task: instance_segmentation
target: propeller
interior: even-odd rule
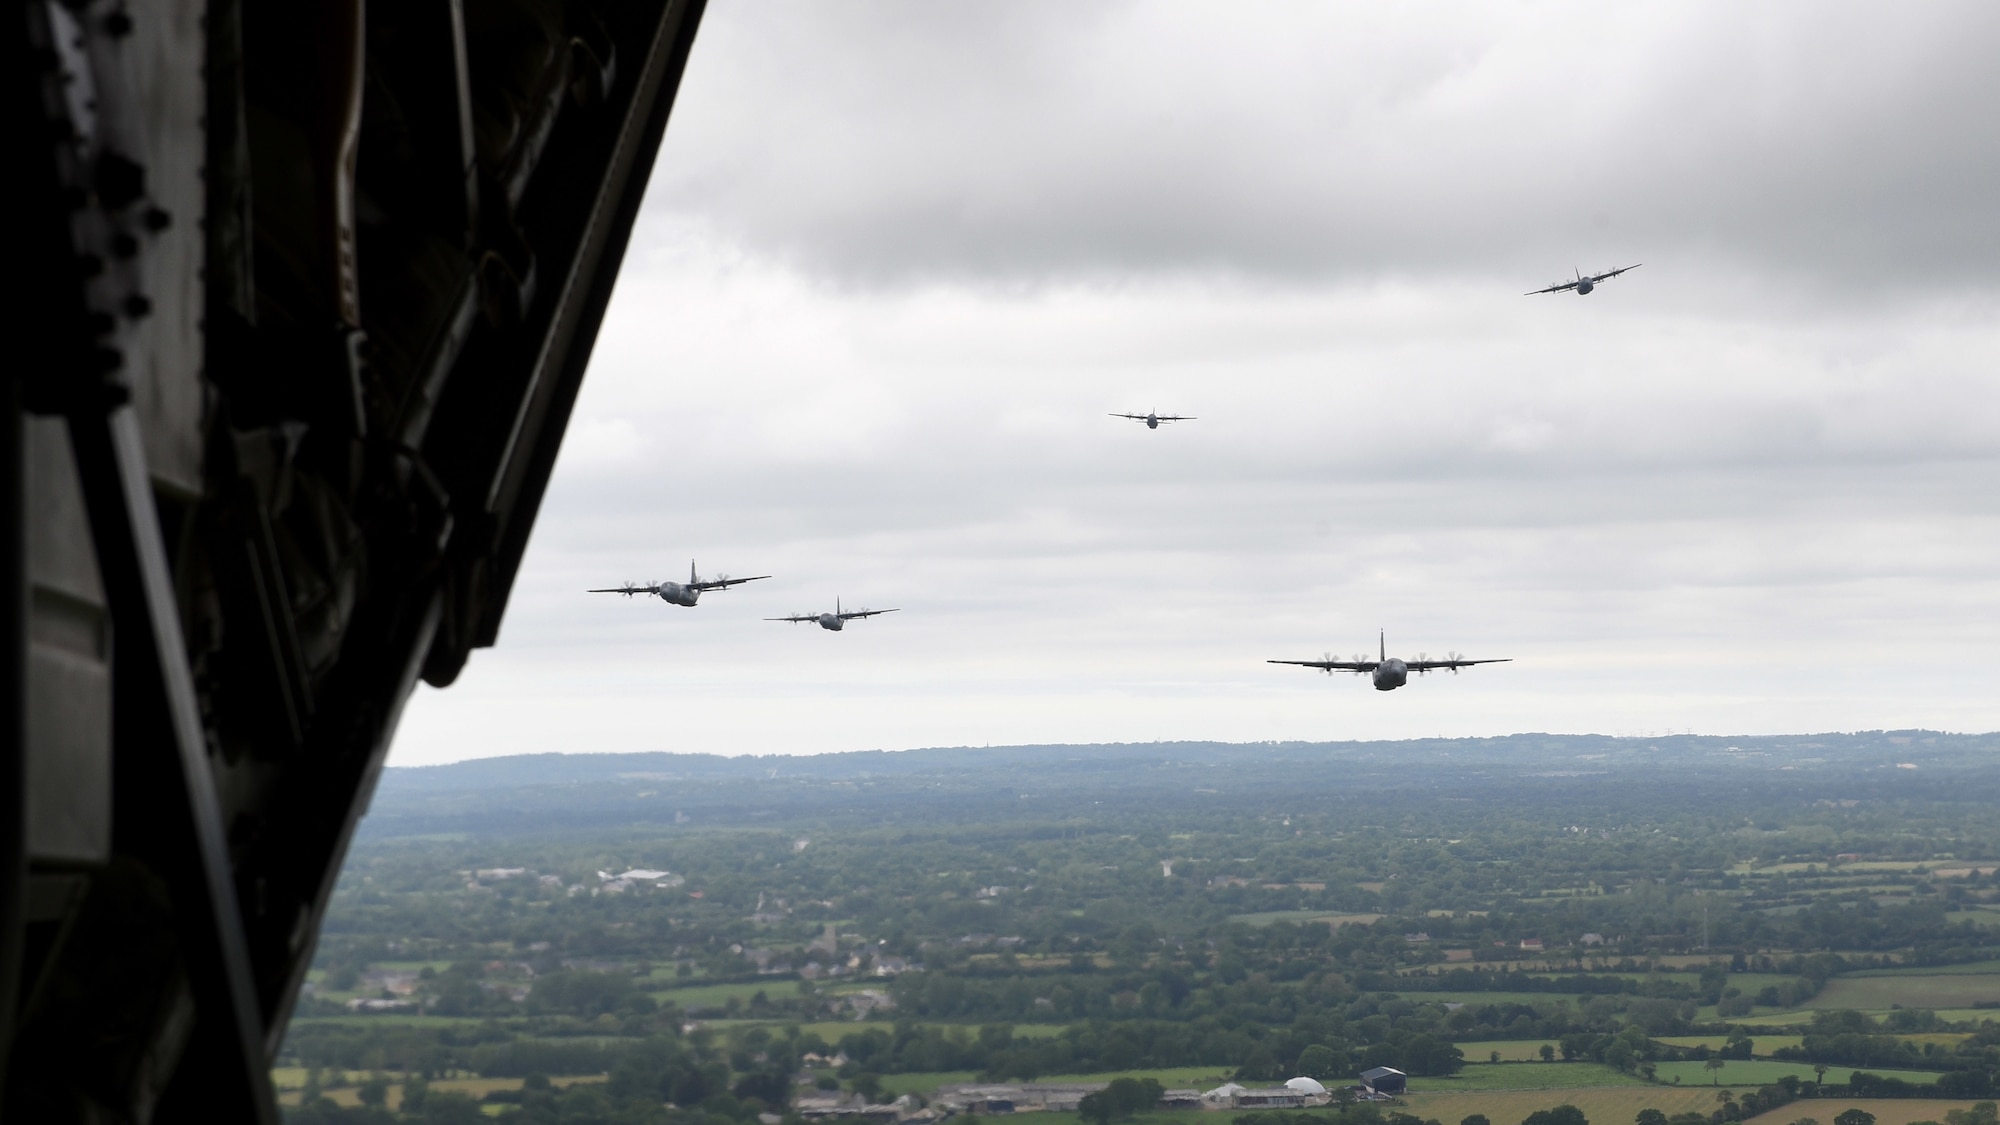
[[[1330,652],[1323,652],[1323,660],[1329,664],[1333,663],[1333,659]],[[1330,667],[1322,669],[1327,675],[1331,676],[1335,670]]]
[[[1419,652],[1416,659],[1420,663],[1429,661],[1427,652]],[[1420,674],[1427,673],[1428,669],[1419,669]]]
[[[1449,651],[1447,654],[1447,660],[1455,663],[1463,659],[1462,654],[1455,651]],[[1454,675],[1458,675],[1459,670],[1456,666],[1451,669]]]

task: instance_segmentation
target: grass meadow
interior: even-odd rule
[[[1705,1063],[1693,1061],[1657,1063],[1657,1074],[1661,1081],[1671,1082],[1678,1078],[1683,1086],[1710,1086],[1718,1082],[1723,1085],[1760,1086],[1776,1082],[1788,1074],[1805,1081],[1815,1081],[1814,1067],[1811,1063],[1754,1059],[1750,1060],[1727,1060],[1719,1072],[1707,1070]],[[1897,1077],[1916,1084],[1933,1084],[1938,1076],[1937,1072],[1829,1066],[1824,1080],[1829,1083],[1845,1084],[1855,1069],[1886,1077]]]
[[[1498,1052],[1500,1062],[1534,1062],[1540,1060],[1540,1048],[1546,1045],[1553,1049],[1559,1045],[1553,1040],[1526,1039],[1522,1040],[1483,1041],[1460,1042],[1456,1044],[1468,1063],[1490,1063],[1492,1053]]]
[[[2000,1003],[2000,973],[1972,974],[1949,974],[1935,973],[1919,975],[1891,972],[1876,976],[1843,976],[1832,979],[1806,1005],[1812,1009],[1850,1009],[1868,1011],[1888,1010],[1895,1006],[1932,1009],[1969,1008],[1978,1003]]]
[[[1456,1075],[1441,1077],[1411,1077],[1409,1081],[1412,1092],[1575,1089],[1596,1087],[1644,1085],[1643,1080],[1603,1064],[1588,1062],[1540,1062],[1492,1063],[1468,1064]]]
[[[1685,1048],[1706,1046],[1713,1052],[1726,1044],[1727,1035],[1713,1035],[1667,1036],[1655,1037],[1655,1041],[1662,1044]],[[1753,1053],[1761,1057],[1783,1047],[1799,1047],[1803,1041],[1803,1035],[1753,1035]]]

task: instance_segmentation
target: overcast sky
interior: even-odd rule
[[[540,751],[808,752],[1034,742],[1393,738],[1537,731],[1763,733],[1906,727],[2000,729],[2000,6],[1992,3],[1328,4],[714,2],[709,5],[609,315],[500,637],[447,692],[419,689],[397,738],[396,765]],[[1382,628],[1392,653],[1514,658],[1379,694],[1363,679],[1263,663],[1373,651]],[[776,575],[688,608],[581,592],[592,586],[685,577],[691,556],[710,572]],[[759,620],[832,606],[901,609],[830,632]],[[1521,294],[1572,274],[1641,263],[1589,296]],[[1152,409],[1199,417],[1155,432],[1105,414]]]

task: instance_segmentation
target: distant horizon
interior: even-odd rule
[[[1166,739],[1076,742],[1055,741],[959,744],[796,751],[745,751],[734,753],[700,750],[565,750],[517,751],[411,764],[388,763],[386,769],[419,770],[514,759],[671,756],[729,760],[752,759],[807,759],[869,754],[913,754],[931,751],[971,751],[992,750],[1130,748],[1180,745],[1230,747],[1277,746],[1357,746],[1496,741],[1527,738],[1600,739],[1619,742],[1668,739],[1743,740],[1926,736],[1965,739],[2000,738],[2000,730],[1958,731],[1925,727],[1903,727],[1832,731],[1706,734],[1692,731],[1674,731],[1615,734],[1592,732],[1522,731],[1491,735],[1417,736],[1398,738],[1298,739]]]

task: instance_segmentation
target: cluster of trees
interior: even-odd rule
[[[1771,1057],[1822,1064],[1904,1069],[1946,1070],[1965,1074],[1945,1074],[1940,1080],[1950,1080],[1954,1089],[1967,1091],[1960,1096],[1982,1096],[1987,1090],[1985,1074],[2000,1067],[2000,1026],[1988,1025],[1950,1046],[1933,1041],[1918,1043],[1889,1034],[1861,1012],[1835,1010],[1818,1012],[1799,1045],[1776,1048]],[[1925,1025],[1907,1030],[1923,1030],[1936,1022],[1934,1014],[1911,1012],[1911,1016],[1929,1016],[1928,1020],[1901,1019],[1903,1012],[1893,1012],[1890,1021]]]
[[[1105,1089],[1085,1096],[1078,1106],[1080,1116],[1093,1125],[1108,1125],[1115,1120],[1129,1119],[1139,1112],[1153,1108],[1159,1101],[1165,1089],[1157,1080],[1122,1077],[1112,1081]]]

